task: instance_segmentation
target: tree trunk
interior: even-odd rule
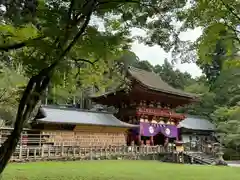
[[[39,101],[41,97],[45,91],[49,83],[51,75],[51,73],[54,67],[54,65],[51,66],[41,71],[38,75],[34,76],[30,79],[26,88],[23,94],[18,107],[18,110],[15,123],[14,125],[14,129],[11,133],[7,140],[4,142],[0,148],[0,174],[2,173],[16,148],[19,141],[24,124],[27,120],[28,120]]]

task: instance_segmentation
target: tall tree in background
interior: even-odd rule
[[[14,0],[12,1],[1,1],[1,11],[3,20],[0,26],[0,50],[8,53],[12,60],[24,65],[26,72],[30,78],[19,104],[14,129],[9,137],[0,148],[0,172],[1,174],[16,147],[25,121],[31,117],[32,113],[39,102],[49,84],[50,80],[55,76],[56,72],[62,72],[72,67],[72,61],[86,62],[95,66],[87,69],[88,80],[93,84],[101,81],[101,75],[110,73],[109,69],[114,63],[111,61],[121,54],[123,47],[129,46],[129,42],[127,36],[129,36],[129,29],[133,27],[146,28],[148,36],[145,41],[152,44],[156,43],[162,46],[165,50],[169,50],[172,43],[170,37],[174,29],[171,23],[172,19],[181,8],[185,6],[186,1],[181,1],[171,0],[167,2],[154,0],[144,1],[140,0],[136,1],[120,0],[121,1],[101,0],[86,0],[82,1],[72,0],[52,0],[42,1]],[[95,17],[103,21],[105,30],[101,32],[96,24],[89,24],[90,19]],[[149,18],[154,20],[147,21]]]
[[[0,68],[0,119],[2,119],[5,125],[12,126],[14,121],[15,121],[16,109],[17,104],[20,97],[20,95],[25,84],[27,79],[21,73],[21,71],[7,67],[6,65],[1,63]]]
[[[173,64],[172,64],[166,59],[165,59],[163,64],[161,65],[156,65],[154,68],[154,72],[158,74],[162,79],[170,85],[174,87],[175,88],[180,89],[184,89],[184,87],[191,84],[193,80],[190,74],[186,72],[184,73],[180,72],[177,68],[177,70],[175,70]]]

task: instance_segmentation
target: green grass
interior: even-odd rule
[[[228,167],[224,167],[193,165],[170,164],[162,163],[154,161],[84,161],[80,162],[74,161],[76,162],[49,162],[18,164],[10,164],[6,169],[3,175],[3,180],[168,180],[166,179],[173,180],[235,180],[240,179],[240,168]]]

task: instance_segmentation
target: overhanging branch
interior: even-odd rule
[[[29,39],[25,41],[18,43],[8,45],[2,46],[0,46],[0,51],[3,51],[8,52],[10,50],[16,50],[24,47],[28,45],[31,41],[40,40],[46,37],[42,36],[40,36],[32,39]]]
[[[97,62],[100,60],[98,59],[94,61],[92,61],[85,59],[80,58],[76,59],[77,58],[72,58],[76,63],[79,62],[85,62],[90,64],[93,65]]]
[[[88,25],[96,3],[96,0],[92,0],[92,1],[88,3],[92,3],[88,6],[90,7],[86,15],[85,21],[82,26],[78,33],[77,33],[73,39],[67,47],[60,56],[61,57],[58,59],[62,59],[71,49],[76,43],[79,38],[84,32]]]

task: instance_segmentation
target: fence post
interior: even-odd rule
[[[27,148],[27,159],[29,159],[29,148]]]
[[[20,146],[19,149],[19,160],[23,159],[22,158],[22,146]]]
[[[93,156],[92,146],[90,149],[90,160],[92,160],[93,159],[92,154]]]
[[[76,154],[76,150],[74,146],[73,148],[73,155],[75,158]]]
[[[48,157],[52,156],[51,155],[51,150],[49,145],[48,147]]]
[[[79,148],[79,155],[81,159],[82,154],[80,146]]]
[[[43,159],[44,155],[44,146],[42,146],[41,149],[41,156]]]
[[[61,149],[61,155],[63,158],[64,154],[64,146],[62,142]]]
[[[34,148],[34,158],[36,161],[36,148]]]

